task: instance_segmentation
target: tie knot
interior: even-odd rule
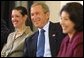
[[[45,30],[43,29],[41,29],[41,32],[45,32]]]

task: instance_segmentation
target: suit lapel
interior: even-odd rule
[[[39,32],[37,31],[32,38],[32,42],[30,50],[31,49],[32,49],[31,52],[32,53],[33,51],[34,54],[32,55],[36,56],[37,45],[37,41]]]
[[[49,39],[50,45],[51,55],[54,56],[55,56],[56,46],[55,47],[56,44],[56,40],[57,42],[56,37],[56,33],[54,29],[56,28],[54,27],[53,23],[50,22],[49,29]],[[53,26],[53,27],[52,28],[52,26]]]

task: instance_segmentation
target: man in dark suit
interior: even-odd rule
[[[39,36],[41,29],[44,29],[45,30],[44,35],[45,33],[45,45],[44,52],[43,56],[38,56],[41,57],[55,57],[58,53],[61,42],[64,36],[64,34],[62,32],[61,27],[59,23],[53,23],[49,21],[49,16],[50,14],[49,9],[47,5],[43,3],[36,3],[32,5],[31,8],[31,19],[33,23],[35,26],[36,27],[38,28],[38,31],[34,33],[34,34],[27,38],[25,42],[24,53],[24,57],[37,57],[37,55],[38,49],[37,49],[39,38],[41,36]]]

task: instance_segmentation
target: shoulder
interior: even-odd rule
[[[11,32],[8,36],[7,41],[11,41],[9,40],[12,39],[15,33],[16,32]]]
[[[77,38],[83,38],[83,32],[77,32],[75,36]]]
[[[81,43],[83,43],[83,32],[79,32],[74,35],[74,41],[73,39],[74,44],[79,45]]]
[[[56,23],[50,22],[50,26],[61,26],[59,22]]]
[[[32,31],[28,25],[26,31],[28,33],[32,33]]]
[[[7,36],[9,37],[14,35],[15,33],[16,32],[12,32]]]
[[[33,33],[29,26],[27,26],[25,32],[26,35],[29,36],[33,34]]]
[[[69,36],[67,34],[62,41],[62,44],[64,44],[69,41]]]
[[[61,26],[59,22],[55,23],[50,22],[49,28],[50,27],[52,29],[58,30],[62,30]]]
[[[63,36],[64,38],[65,36],[65,35],[62,31],[62,30],[61,26],[59,22],[55,23],[50,22],[49,29],[51,33],[53,32],[57,34],[55,35],[59,35],[61,36],[59,37],[63,37],[61,35],[64,35]]]
[[[37,34],[38,36],[38,31],[35,31],[37,32],[33,32],[30,36],[27,37],[25,41],[27,42],[33,40],[33,39]]]

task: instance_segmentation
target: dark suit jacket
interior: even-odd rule
[[[64,36],[64,33],[63,35],[61,27],[59,23],[51,23],[50,21],[49,30],[49,40],[50,46],[51,54],[54,58],[56,56],[59,50],[60,45],[62,40]],[[25,44],[24,53],[24,57],[36,57],[37,43],[37,42],[39,31],[36,32],[32,35],[26,39]]]

